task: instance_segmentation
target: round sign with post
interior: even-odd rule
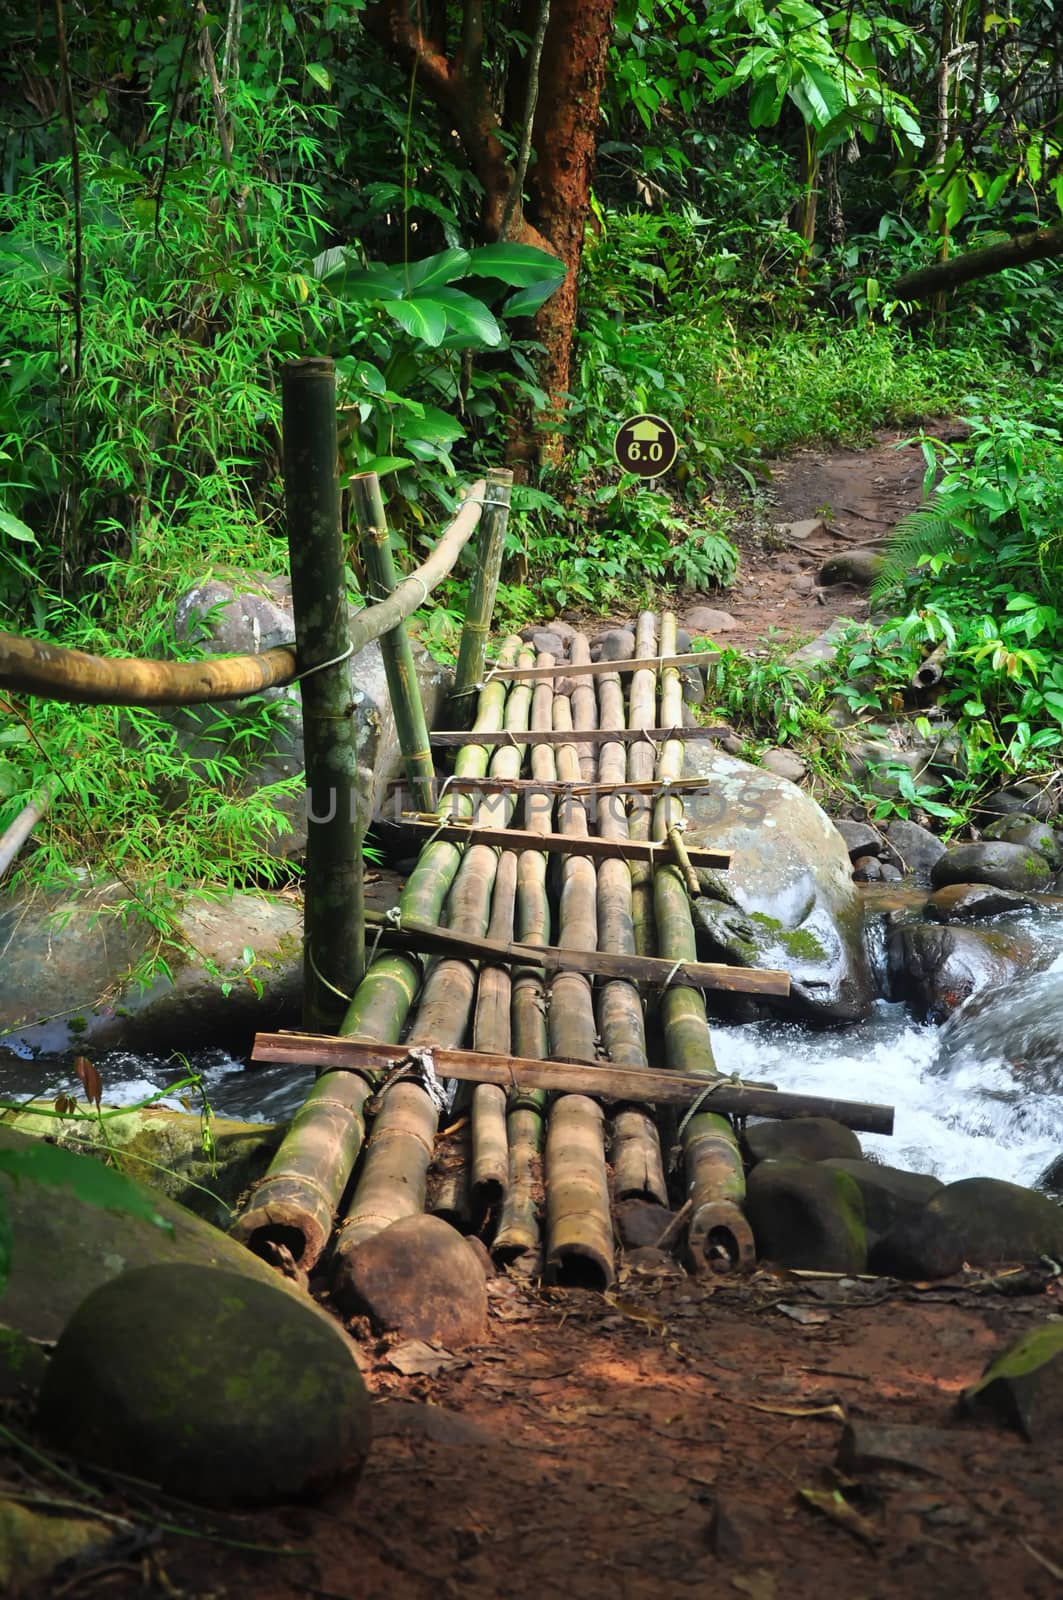
[[[614,454],[618,464],[625,471],[647,478],[655,478],[668,471],[675,461],[678,451],[678,441],[674,429],[661,417],[648,414],[640,414],[629,418],[619,427],[614,440]]]

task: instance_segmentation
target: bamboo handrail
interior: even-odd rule
[[[576,855],[597,859],[617,858],[630,862],[666,863],[674,859],[667,841],[608,839],[598,835],[568,836],[549,834],[542,837],[525,829],[486,827],[474,823],[456,822],[443,823],[403,812],[397,820],[405,828],[435,839],[471,844],[486,843],[497,849],[522,851],[530,849],[571,856]],[[696,866],[723,870],[730,866],[730,852],[695,848],[687,852]],[[567,796],[578,791],[580,785],[565,783],[562,792]]]
[[[290,684],[312,664],[297,663],[294,645],[279,646],[261,653],[216,657],[190,662],[100,657],[45,641],[0,631],[0,689],[81,704],[138,706],[191,705],[243,698],[266,689]],[[481,479],[470,487],[466,500],[424,563],[407,576],[387,599],[357,612],[350,625],[352,655],[409,617],[452,569],[480,520],[484,483]]]

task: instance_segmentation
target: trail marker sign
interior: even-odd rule
[[[668,471],[675,461],[678,451],[678,441],[674,429],[661,417],[648,414],[639,414],[627,419],[619,428],[614,439],[614,456],[622,469],[646,478],[657,477]]]

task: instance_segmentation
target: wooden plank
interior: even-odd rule
[[[699,666],[703,668],[711,664],[712,657],[709,651],[683,654],[656,658],[643,658],[619,661],[601,661],[519,669],[490,667],[484,679],[485,684],[495,678],[510,680],[528,680],[561,679],[584,675],[628,674],[640,670],[670,667]]]
[[[666,791],[709,791],[711,786],[705,778],[690,778],[671,781],[650,780],[638,782],[592,782],[553,780],[539,780],[532,778],[464,778],[450,777],[437,780],[440,797],[445,793],[466,794],[524,792],[573,796],[632,793],[637,794],[656,794]],[[388,794],[400,793],[408,788],[407,780],[399,778],[388,783]]]
[[[438,925],[415,922],[394,926],[378,913],[367,912],[367,930],[385,947],[462,957],[487,964],[524,965],[550,972],[579,971],[587,975],[626,979],[636,983],[663,985],[669,983],[722,991],[786,996],[790,989],[790,975],[782,970],[738,967],[720,963],[688,962],[677,964],[666,959],[613,952],[577,950],[499,941],[458,933]]]
[[[692,1104],[714,1082],[716,1086],[703,1102],[706,1107],[725,1115],[785,1118],[814,1115],[828,1117],[858,1131],[892,1134],[895,1109],[891,1106],[792,1093],[742,1083],[728,1078],[710,1079],[647,1068],[626,1068],[607,1063],[595,1064],[543,1061],[463,1050],[435,1048],[430,1051],[432,1065],[440,1077],[495,1084],[507,1090],[541,1090],[586,1094],[615,1103],[645,1103]],[[410,1060],[406,1046],[303,1033],[259,1034],[255,1038],[251,1061],[378,1073]]]
[[[708,738],[719,738],[734,732],[729,725],[688,727],[658,727],[612,730],[578,730],[578,736],[568,731],[550,730],[522,731],[517,735],[509,731],[477,733],[474,740],[469,732],[434,731],[430,733],[430,743],[438,747],[461,747],[471,742],[483,746],[544,744],[548,745],[622,743],[648,742],[653,744],[672,739],[687,741]]]
[[[626,861],[667,865],[673,858],[667,842],[624,840],[551,834],[543,835],[527,830],[494,828],[462,823],[440,823],[403,812],[399,817],[389,819],[425,837],[463,844],[484,843],[499,849],[521,851],[526,849],[601,859],[622,859]],[[692,865],[721,870],[730,867],[731,852],[687,847]]]

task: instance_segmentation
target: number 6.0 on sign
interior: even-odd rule
[[[639,414],[628,419],[620,426],[615,436],[614,453],[618,464],[623,470],[648,478],[656,477],[668,471],[675,461],[678,450],[677,436],[672,427],[660,417],[647,414]]]

